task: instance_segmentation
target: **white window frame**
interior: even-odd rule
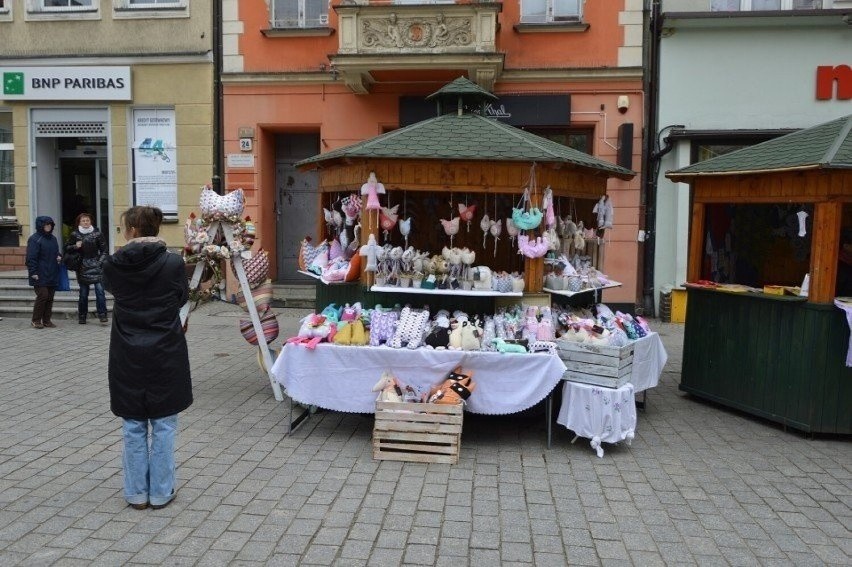
[[[113,19],[151,19],[174,18],[185,18],[189,17],[189,0],[178,0],[174,2],[164,3],[156,3],[152,1],[139,4],[131,4],[129,0],[113,0]]]
[[[13,168],[12,175],[12,182],[6,182],[0,181],[0,186],[11,186],[12,190],[13,200],[15,197],[15,190],[14,167],[14,136],[11,142],[0,142],[0,151],[6,151],[11,152]],[[5,113],[11,115],[12,111],[6,108],[0,108],[0,113]],[[15,218],[15,215],[4,217],[0,214],[0,218]],[[5,202],[4,207],[5,209]]]
[[[559,16],[554,16],[554,0],[545,0],[546,4],[545,11],[545,21],[531,20],[525,16],[524,5],[525,0],[520,0],[521,4],[520,9],[520,22],[534,24],[554,24],[579,22],[583,22],[583,10],[584,0],[578,0],[577,5],[577,12],[576,17],[572,16],[567,17]]]
[[[281,25],[277,24],[278,20],[275,16],[275,12],[276,0],[270,0],[270,27],[274,29],[280,29],[284,30],[291,29],[301,29],[328,26],[329,18],[329,2],[326,0],[320,0],[323,4],[326,10],[325,14],[321,14],[316,25],[312,23],[309,26],[305,20],[305,3],[310,0],[288,0],[298,3],[299,13],[298,22],[294,25]]]
[[[0,7],[0,22],[8,21],[12,21],[12,8],[15,0],[5,0],[3,7]]]
[[[48,7],[44,6],[44,0],[26,0],[26,15],[25,20],[29,21],[46,20],[96,20],[101,18],[100,9],[100,0],[92,0],[91,6]]]
[[[732,11],[738,11],[742,12],[751,11],[759,12],[763,10],[753,10],[752,0],[740,0],[740,6],[738,10],[729,10]],[[793,0],[781,0],[780,5],[780,10],[793,10]],[[833,0],[819,0],[822,5],[812,9],[828,9],[833,7]],[[712,9],[712,0],[711,1],[711,11]],[[719,10],[723,12],[728,10]]]

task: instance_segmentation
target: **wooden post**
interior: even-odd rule
[[[830,303],[834,300],[837,274],[842,214],[842,202],[819,202],[815,204],[810,269],[810,282],[809,301],[815,303]]]
[[[696,282],[701,279],[704,244],[705,220],[705,203],[694,202],[692,208],[691,228],[688,252],[688,259],[687,280],[690,282]]]
[[[379,211],[366,209],[367,196],[362,197],[361,219],[360,224],[361,224],[360,245],[364,245],[368,242],[370,234],[374,234],[377,244],[381,245],[381,232],[379,226]],[[366,257],[361,260],[361,273],[360,282],[363,287],[369,288],[375,283],[375,273],[365,271],[367,263]]]

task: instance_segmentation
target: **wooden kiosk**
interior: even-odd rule
[[[634,172],[484,116],[483,103],[498,98],[461,76],[426,99],[436,101],[438,116],[356,144],[324,153],[297,163],[301,169],[319,169],[319,189],[322,206],[329,207],[338,198],[357,191],[373,172],[388,192],[382,199],[382,204],[399,204],[400,218],[414,217],[409,245],[438,254],[449,243],[438,220],[459,215],[452,210],[459,202],[479,207],[471,225],[461,227],[455,238],[455,246],[472,248],[484,257],[481,263],[508,271],[524,271],[525,292],[542,292],[544,260],[525,258],[514,253],[505,230],[497,241],[483,247],[483,233],[478,226],[483,214],[503,221],[534,175],[537,190],[532,193],[533,205],[538,205],[545,187],[550,186],[563,216],[573,207],[579,217],[591,222],[593,205],[605,194],[608,177],[631,179]],[[372,274],[362,271],[360,281],[349,285],[317,285],[317,304],[362,301],[366,306],[412,302],[405,290],[389,294],[370,291]],[[494,297],[453,297],[453,290],[430,296],[427,301],[432,308],[458,308],[461,298],[468,309],[492,310]],[[376,222],[369,223],[362,220],[361,244],[372,233],[380,244],[403,245],[398,230],[385,237]],[[323,218],[318,218],[318,226],[324,227]]]
[[[687,282],[713,279],[710,275],[725,273],[719,266],[724,253],[715,253],[717,216],[728,215],[728,219],[771,219],[793,211],[804,220],[797,233],[789,235],[790,222],[773,224],[764,239],[765,222],[747,224],[732,231],[736,239],[750,242],[745,248],[765,251],[764,258],[737,272],[744,281],[729,281],[724,283],[756,285],[767,292],[737,292],[688,285],[688,294],[681,390],[806,432],[852,434],[852,369],[845,365],[849,344],[849,330],[844,312],[834,305],[837,289],[846,285],[838,276],[842,246],[852,231],[852,115],[668,173],[671,180],[690,183],[693,198]],[[774,295],[772,285],[799,286],[807,272],[810,278],[809,291],[804,295]],[[795,248],[810,238],[810,244],[799,258]],[[727,272],[734,273],[744,259],[738,257]],[[756,211],[749,216],[732,211]],[[728,238],[723,246],[732,247]]]

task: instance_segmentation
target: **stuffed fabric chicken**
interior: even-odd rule
[[[486,240],[489,233],[489,230],[491,226],[490,216],[486,213],[483,217],[480,222],[480,227],[483,232],[483,248],[487,247],[486,246]]]
[[[613,225],[613,219],[614,213],[612,203],[608,196],[603,196],[594,207],[593,211],[597,216],[597,229],[612,229]]]
[[[410,233],[411,229],[411,217],[407,218],[409,219],[404,219],[399,221],[399,230],[401,234],[404,238],[406,248],[408,245],[408,237]]]
[[[470,224],[476,211],[477,205],[473,204],[469,206],[461,203],[458,204],[459,214],[462,221],[466,222],[468,233],[470,230]]]
[[[453,237],[458,233],[459,229],[459,225],[460,217],[453,217],[451,220],[440,219],[440,221],[443,226],[445,232],[450,238],[450,246],[454,245],[453,244]]]
[[[398,221],[398,211],[399,205],[396,205],[390,208],[384,207],[380,207],[380,227],[383,229],[386,241],[389,236],[390,231],[395,227]]]

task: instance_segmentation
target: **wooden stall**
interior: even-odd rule
[[[358,191],[373,172],[387,193],[381,196],[383,206],[397,205],[400,218],[413,217],[413,225],[408,243],[418,249],[439,253],[450,241],[444,234],[439,220],[459,216],[457,204],[474,205],[479,208],[471,224],[463,223],[453,241],[455,246],[473,248],[484,263],[502,270],[524,272],[525,292],[542,292],[544,258],[524,258],[511,248],[509,235],[504,230],[498,239],[484,237],[479,225],[483,213],[500,222],[509,215],[526,187],[531,189],[531,206],[540,206],[544,188],[551,188],[559,212],[564,216],[571,212],[591,223],[593,206],[605,193],[609,177],[631,179],[634,172],[490,118],[484,117],[481,110],[485,102],[495,100],[495,96],[462,77],[426,98],[436,103],[437,116],[350,146],[333,150],[299,162],[300,169],[319,169],[319,190],[322,207],[329,208],[340,198]],[[362,301],[366,304],[406,302],[405,293],[378,295],[369,291],[374,280],[363,268],[359,282],[348,285],[317,285],[317,303]],[[362,215],[360,241],[364,244],[372,233],[380,244],[404,245],[398,230],[384,236],[376,220]],[[473,310],[484,306],[483,299],[472,296],[464,300]],[[429,305],[436,308],[451,305],[440,297],[430,296]],[[541,234],[542,227],[529,233],[532,238]],[[318,226],[324,231],[324,218],[318,218]],[[368,200],[363,196],[364,209]]]
[[[849,273],[852,265],[852,115],[667,173],[669,179],[689,183],[693,201],[688,260],[688,293],[681,390],[807,432],[852,434],[852,368],[846,366],[849,332],[844,311],[834,305],[838,296],[851,295]],[[729,286],[689,285],[724,278]]]

